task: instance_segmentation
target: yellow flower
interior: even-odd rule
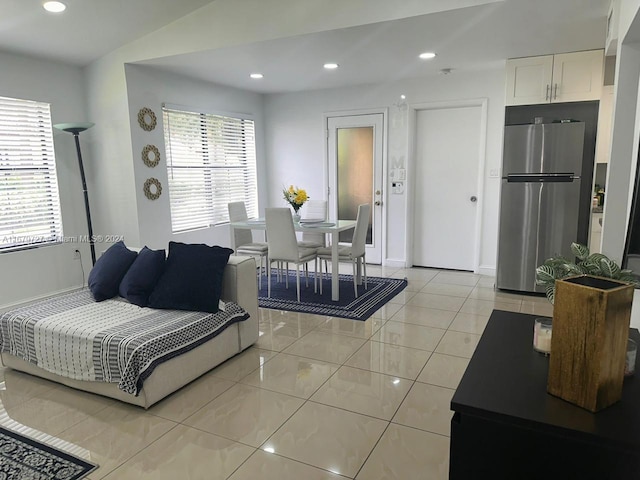
[[[305,190],[304,190],[301,189],[297,191],[297,194],[295,198],[296,203],[300,204],[304,204],[307,200],[307,195]]]
[[[309,197],[304,189],[299,189],[291,185],[287,188],[283,188],[283,197],[294,209],[297,212],[302,205],[307,201]]]

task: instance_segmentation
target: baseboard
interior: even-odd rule
[[[483,275],[491,276],[495,277],[496,275],[496,267],[494,266],[479,266],[477,273]]]
[[[406,268],[406,263],[404,260],[390,259],[386,258],[383,262],[383,266],[399,268]]]
[[[79,289],[84,287],[81,285],[67,288],[52,292],[42,295],[31,297],[14,302],[9,304],[1,305],[0,308],[0,313],[4,312],[22,305],[47,298]]]

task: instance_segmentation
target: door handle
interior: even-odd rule
[[[377,201],[373,204],[376,206],[380,206],[382,203],[381,201]]]
[[[475,196],[471,196],[470,199],[471,202],[474,203],[477,201],[477,197]]]

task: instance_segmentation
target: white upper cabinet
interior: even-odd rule
[[[599,50],[587,51],[513,59],[507,60],[506,105],[518,105],[595,100],[600,98],[603,80],[604,50]]]
[[[551,82],[553,67],[553,55],[546,56],[542,56],[513,59],[507,61],[507,77],[506,86],[507,90],[506,105],[512,105],[549,103]]]

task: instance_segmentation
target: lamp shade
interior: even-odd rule
[[[56,129],[75,134],[82,132],[94,126],[96,124],[89,122],[85,122],[83,123],[62,123],[53,125]]]

